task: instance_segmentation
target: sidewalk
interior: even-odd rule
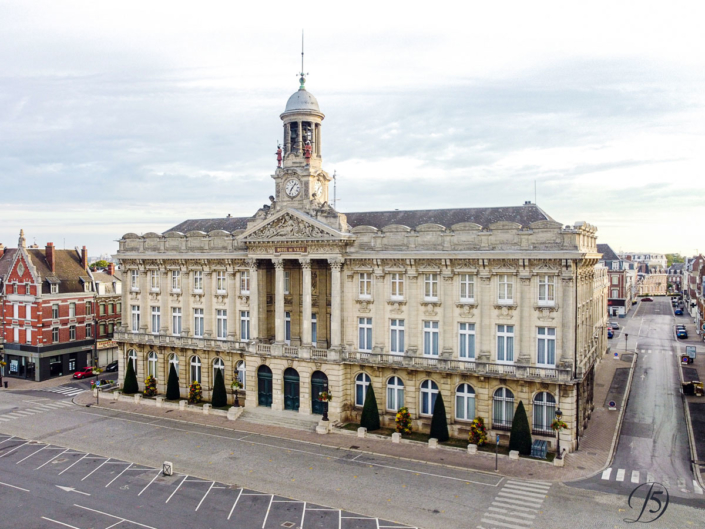
[[[252,423],[241,419],[230,421],[224,417],[150,406],[140,405],[122,401],[115,402],[106,394],[102,395],[100,406],[96,406],[92,393],[86,392],[74,398],[75,404],[83,406],[90,404],[96,407],[118,411],[127,415],[134,414],[268,436],[346,450],[352,450],[430,464],[494,473],[495,454],[480,452],[470,456],[465,450],[449,448],[430,449],[425,443],[412,442],[396,444],[387,439],[359,438],[352,432],[345,431],[322,435],[306,431]],[[506,456],[499,455],[499,474],[516,478],[555,481],[571,481],[590,476],[602,470],[610,461],[621,411],[608,411],[605,403],[617,368],[622,367],[629,369],[631,364],[605,357],[596,374],[595,407],[589,425],[581,441],[580,450],[565,456],[565,465],[562,469],[544,461],[521,459],[517,461],[511,460]]]

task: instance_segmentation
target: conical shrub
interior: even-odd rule
[[[134,372],[133,361],[128,359],[126,372],[123,387],[122,392],[129,395],[138,393],[139,389],[135,371]]]
[[[223,377],[221,369],[216,369],[213,391],[212,396],[211,403],[214,408],[223,407],[227,406],[227,395]]]
[[[446,413],[442,395],[439,391],[437,395],[433,411],[430,433],[430,438],[435,438],[440,442],[449,441],[449,436]]]
[[[369,431],[379,430],[380,426],[380,421],[379,412],[374,391],[371,383],[367,388],[360,424],[361,427],[365,427]]]
[[[166,399],[169,400],[179,400],[180,398],[179,378],[176,371],[174,363],[170,364],[170,368],[167,386]]]
[[[518,451],[522,455],[530,455],[531,453],[532,440],[531,433],[525,409],[522,401],[520,401],[513,418],[510,437],[509,449]]]

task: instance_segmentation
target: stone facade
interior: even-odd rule
[[[333,394],[328,413],[333,421],[358,422],[367,386],[374,388],[383,422],[392,427],[397,407],[408,406],[416,430],[428,430],[435,394],[442,393],[453,435],[466,436],[472,418],[483,416],[491,434],[507,435],[514,409],[523,400],[536,435],[553,442],[550,426],[553,411],[559,406],[569,427],[562,435],[562,446],[574,449],[591,413],[594,369],[606,351],[607,275],[596,246],[596,228],[583,222],[566,227],[529,202],[520,207],[340,213],[328,202],[330,177],[321,167],[322,112],[303,86],[290,99],[282,116],[284,127],[283,162],[272,176],[276,186],[270,203],[251,217],[188,220],[162,234],[123,235],[117,255],[123,270],[123,325],[115,335],[121,349],[120,378],[129,357],[135,362],[140,382],[152,370],[159,382],[159,392],[165,392],[168,364],[177,358],[182,395],[186,396],[191,379],[200,379],[207,400],[212,387],[214,369],[223,368],[227,385],[238,376],[245,382],[245,405],[297,410],[302,414],[322,413],[317,394],[324,389]]]

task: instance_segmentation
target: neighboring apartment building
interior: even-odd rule
[[[618,316],[623,317],[629,312],[634,298],[635,282],[637,276],[635,263],[620,258],[612,249],[608,244],[597,244],[598,252],[602,254],[601,262],[607,270],[609,287],[608,294],[608,308],[610,316]]]
[[[684,263],[674,263],[668,268],[667,273],[667,279],[668,283],[671,287],[672,291],[676,293],[682,293],[683,289],[683,280],[685,265]]]
[[[111,262],[107,270],[92,273],[95,282],[96,298],[96,336],[97,366],[102,367],[118,359],[118,346],[114,339],[114,331],[121,326],[122,304],[122,284],[119,271],[116,271],[115,264]]]
[[[326,388],[335,396],[329,406],[330,420],[358,422],[369,386],[374,388],[383,423],[392,427],[397,409],[408,406],[416,430],[428,431],[435,399],[443,394],[452,435],[466,438],[472,419],[483,416],[491,435],[499,435],[506,442],[516,406],[523,400],[535,437],[555,443],[550,425],[558,406],[569,428],[562,433],[563,448],[574,449],[592,411],[595,367],[606,352],[607,278],[596,244],[596,228],[584,222],[565,227],[532,203],[514,207],[340,213],[331,206],[330,176],[322,168],[321,145],[323,116],[315,98],[302,86],[289,100],[284,113],[283,163],[274,172],[273,200],[251,216],[185,221],[164,233],[125,234],[119,242],[118,255],[124,278],[122,326],[114,335],[120,346],[120,380],[129,361],[135,366],[140,384],[150,374],[157,377],[159,391],[164,393],[170,365],[178,369],[183,397],[192,381],[199,381],[209,399],[216,370],[222,370],[227,386],[236,377],[245,383],[247,408],[268,407],[307,415],[323,413],[318,394]]]
[[[686,259],[683,278],[684,282],[683,292],[687,311],[694,318],[695,322],[700,330],[701,336],[705,336],[705,330],[703,327],[705,323],[705,257],[699,255],[692,258]]]
[[[21,231],[17,248],[0,248],[0,304],[4,359],[7,363],[3,375],[41,380],[70,373],[91,364],[94,346],[94,320],[93,281],[87,266],[87,255],[85,246],[80,250],[57,250],[52,243],[47,243],[45,249],[27,248],[23,231]]]
[[[640,252],[619,252],[619,258],[638,263],[645,263],[652,272],[664,272],[667,268],[667,259],[665,254],[648,253]]]

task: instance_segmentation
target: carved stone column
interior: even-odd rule
[[[441,339],[442,349],[441,354],[443,358],[453,358],[454,342],[455,344],[454,335],[455,335],[453,311],[454,305],[454,294],[453,290],[454,282],[452,271],[448,270],[441,275],[443,281],[441,297],[443,318],[442,322]]]
[[[258,263],[256,259],[252,259],[247,262],[249,268],[250,276],[249,312],[250,316],[250,339],[257,339],[259,336],[259,292],[258,285]],[[239,339],[243,339],[242,335]]]
[[[303,273],[302,296],[303,299],[302,308],[303,313],[302,318],[302,345],[306,347],[311,346],[312,338],[312,288],[311,279],[312,279],[310,258],[299,258]]]
[[[383,269],[374,269],[374,291],[373,308],[374,312],[373,329],[373,342],[374,344],[373,351],[380,354],[384,352],[386,337],[386,330],[388,327],[385,316],[386,299],[385,298],[385,275]]]
[[[341,316],[342,312],[341,279],[341,271],[344,261],[340,258],[328,259],[331,269],[331,348],[340,348],[341,344]]]
[[[272,261],[275,268],[275,343],[280,344],[285,343],[285,316],[284,293],[284,263],[283,259],[273,259]]]

